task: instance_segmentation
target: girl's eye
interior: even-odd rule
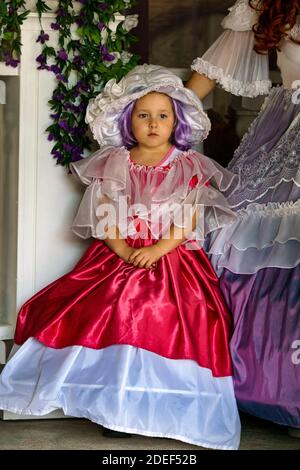
[[[147,114],[145,113],[140,113],[138,116],[138,117],[143,119],[147,118]]]
[[[165,114],[160,114],[161,119],[166,119],[168,116]]]

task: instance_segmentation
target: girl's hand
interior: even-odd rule
[[[135,249],[136,248],[131,247],[128,245],[123,248],[122,249],[118,254],[121,259],[127,263],[129,262],[129,257],[134,253]]]
[[[155,263],[164,255],[163,251],[156,245],[152,245],[152,246],[135,249],[133,253],[129,257],[128,262],[133,264],[135,267],[150,269],[150,267],[154,267]]]

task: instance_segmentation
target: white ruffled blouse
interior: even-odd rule
[[[106,235],[105,229],[107,222],[112,226],[116,225],[124,238],[137,235],[135,228],[137,223],[144,227],[146,237],[149,229],[155,239],[166,235],[171,224],[181,227],[188,227],[190,218],[187,211],[191,208],[201,208],[196,231],[190,232],[187,241],[196,239],[201,243],[209,232],[216,230],[236,220],[236,215],[230,208],[223,194],[232,184],[236,184],[237,177],[214,161],[193,150],[183,152],[174,147],[168,159],[155,166],[140,165],[132,161],[129,151],[124,147],[107,147],[76,163],[72,163],[70,167],[75,177],[87,187],[72,227],[73,231],[82,238],[93,237],[104,240]]]
[[[229,9],[229,13],[221,23],[225,30],[201,58],[197,58],[193,61],[191,69],[216,81],[222,88],[236,95],[251,97],[268,94],[272,84],[269,78],[268,54],[257,54],[253,49],[255,40],[252,28],[258,21],[258,13],[249,6],[248,0],[239,0]],[[291,41],[290,38],[300,40],[300,16],[298,16],[297,24],[292,28],[280,46],[281,50],[278,54],[278,64],[282,72],[283,84],[285,88],[291,88],[294,81],[300,79],[300,46]]]

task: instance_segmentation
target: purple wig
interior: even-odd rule
[[[191,147],[189,142],[189,138],[191,134],[191,128],[186,121],[184,110],[184,105],[179,101],[175,99],[170,97],[171,101],[172,101],[173,109],[176,121],[175,127],[170,140],[172,144],[180,150],[184,151],[190,149]],[[131,120],[132,114],[136,101],[133,101],[126,106],[123,111],[119,119],[119,129],[122,137],[123,145],[128,149],[130,149],[137,145],[137,142],[132,132],[131,124]]]

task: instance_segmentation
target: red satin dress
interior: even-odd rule
[[[77,345],[95,349],[101,349],[113,345],[129,345],[147,350],[169,359],[190,359],[197,362],[200,366],[211,370],[213,376],[220,377],[231,376],[231,361],[228,348],[231,325],[231,320],[219,289],[219,281],[206,255],[196,240],[189,242],[195,245],[192,250],[182,244],[159,260],[154,268],[149,270],[136,267],[123,261],[101,239],[93,241],[83,256],[72,270],[47,286],[24,304],[19,313],[14,341],[19,345],[23,344],[28,338],[33,337],[50,348],[64,348],[68,346]],[[128,245],[137,247],[150,245],[157,242],[151,238],[127,237]],[[129,172],[142,179],[148,167],[142,168],[132,162],[128,162]],[[198,179],[192,171],[189,184],[191,190],[197,185]],[[172,166],[165,157],[164,176],[169,170]],[[141,230],[142,222],[136,219],[136,231]]]

